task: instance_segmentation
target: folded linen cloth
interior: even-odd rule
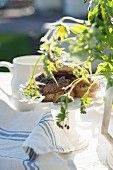
[[[39,105],[35,111],[23,112],[17,112],[15,111],[11,108],[6,103],[1,100],[0,101],[0,170],[16,170],[25,170],[29,169],[32,170],[36,170],[34,169],[43,170],[76,170],[76,167],[72,160],[66,160],[59,156],[58,152],[64,153],[73,150],[73,147],[63,132],[62,130],[61,132],[63,136],[63,137],[58,138],[59,132],[54,133],[54,123],[49,107],[40,107]]]
[[[24,151],[25,150],[28,154],[28,147],[33,148],[35,152],[41,154],[50,152],[55,151],[60,153],[64,153],[69,152],[75,150],[74,146],[71,143],[62,129],[58,128],[55,123],[53,117],[51,113],[51,111],[47,111],[42,117],[39,121],[35,128],[34,128],[32,132],[23,144]],[[43,107],[42,110],[40,109],[41,113],[43,110]]]

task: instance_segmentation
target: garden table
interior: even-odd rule
[[[10,101],[8,97],[0,90],[0,121],[0,136],[0,170],[18,170],[29,169],[33,170],[37,169],[44,170],[61,170],[65,169],[70,170],[84,170],[110,170],[106,160],[106,157],[108,153],[110,145],[103,135],[101,133],[101,127],[103,112],[104,107],[102,103],[97,105],[97,103],[93,105],[87,109],[87,114],[82,115],[78,112],[76,116],[77,118],[76,122],[78,130],[86,136],[89,142],[88,146],[85,148],[80,150],[67,153],[51,152],[40,155],[41,154],[36,154],[29,159],[22,146],[29,134],[34,128],[37,123],[36,118],[37,120],[37,114],[35,109],[34,113],[32,112],[21,112],[19,116],[16,111],[12,111]],[[7,90],[8,93],[11,93],[11,89],[10,85],[12,76],[10,72],[0,72],[0,86]],[[23,121],[25,125],[24,129],[28,132],[22,135],[26,135],[19,141],[18,133],[17,137],[13,135],[13,130],[16,132],[16,128],[18,131],[19,126],[23,125]],[[113,133],[113,114],[111,120],[112,122],[109,130]],[[9,124],[5,125],[8,118],[10,120]],[[14,126],[15,119],[16,121],[15,129],[10,129]],[[36,162],[33,162],[34,158],[38,158]],[[8,108],[11,115],[11,116],[8,115]],[[18,143],[14,142],[18,139]],[[7,112],[7,117],[5,115]],[[27,114],[30,116],[25,116]],[[20,131],[17,132],[20,133]],[[76,165],[76,167],[73,166]]]

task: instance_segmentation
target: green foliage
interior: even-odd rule
[[[81,99],[81,105],[80,110],[81,114],[86,114],[86,109],[88,104],[90,104],[91,100],[92,99],[88,97],[88,93],[89,92],[85,93],[83,97]]]
[[[87,27],[84,25],[75,25],[77,26],[73,26],[69,29],[75,34],[79,34],[83,32],[85,30],[86,30]]]
[[[68,108],[68,103],[73,101],[73,98],[68,94],[64,94],[64,95],[59,97],[57,101],[57,102],[61,102],[61,104],[60,113],[56,116],[57,122],[56,122],[59,127],[63,129],[65,126],[68,130],[69,129],[68,116],[69,113]]]
[[[31,43],[30,45],[30,40],[27,34],[19,33],[10,33],[0,32],[0,61],[7,61],[12,62],[13,58],[24,55],[27,55],[32,54]],[[9,71],[5,68],[0,68],[0,71]]]
[[[62,102],[67,104],[69,102],[74,102],[73,98],[67,93],[68,94],[61,95],[57,100],[57,102]]]
[[[94,1],[92,4],[93,8],[91,8],[91,10],[88,14],[88,20],[90,24],[86,26],[88,27],[80,34],[77,34],[75,40],[72,42],[70,42],[70,48],[69,46],[70,51],[70,55],[82,57],[80,56],[84,56],[87,60],[87,61],[91,62],[95,60],[101,60],[102,62],[97,68],[96,74],[101,74],[106,78],[109,85],[112,85],[109,81],[111,82],[111,77],[113,73],[113,23],[112,19],[113,15],[113,2],[110,0],[100,0],[98,1]],[[95,3],[95,7],[94,5]]]
[[[25,99],[25,95],[26,97],[30,97],[31,98],[29,102],[33,102],[34,100],[37,101],[42,101],[44,98],[45,97],[41,95],[38,90],[39,89],[39,85],[41,85],[37,82],[36,82],[34,77],[31,77],[27,85],[24,89],[23,93],[24,97],[23,100],[27,100]]]

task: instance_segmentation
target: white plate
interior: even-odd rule
[[[98,106],[103,104],[103,99],[105,92],[106,83],[105,79],[101,79],[101,76],[95,76],[94,78],[95,80],[100,78],[99,82],[101,87],[101,90],[97,91],[97,96],[90,101],[92,102],[88,105],[86,106],[89,107],[94,106],[92,105]],[[28,97],[26,97],[26,101],[22,101],[25,103],[25,102],[29,104],[37,104],[37,106],[42,107],[48,107],[52,109],[59,109],[61,105],[60,103],[46,102],[36,101],[38,100],[31,101],[31,99],[28,95]],[[70,102],[68,105],[69,109],[76,109],[80,108],[81,103],[80,98],[75,98],[74,102]],[[19,91],[20,93],[21,96],[23,91],[23,90],[25,86],[23,85],[22,85]]]

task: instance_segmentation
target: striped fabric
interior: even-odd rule
[[[42,107],[44,108],[38,107],[35,111],[23,112],[17,112],[13,110],[4,102],[0,100],[0,170],[76,170],[76,166],[74,164],[72,160],[66,160],[62,158],[57,154],[60,153],[64,153],[73,150],[73,147],[68,140],[65,135],[63,131],[57,130],[53,118],[49,109]]]

